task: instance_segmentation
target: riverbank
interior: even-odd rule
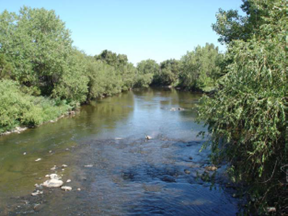
[[[55,119],[55,118],[52,119],[42,123],[41,124],[29,127],[22,126],[18,126],[10,130],[8,130],[2,133],[0,133],[0,137],[1,136],[9,135],[15,133],[20,134],[22,132],[27,131],[25,130],[41,126],[48,123],[54,123],[63,118],[66,117],[72,116],[72,117],[76,115],[80,110],[80,109],[77,111],[72,111],[74,110],[69,111],[64,114],[61,115]]]

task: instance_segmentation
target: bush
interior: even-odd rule
[[[20,89],[20,85],[13,81],[3,79],[5,80],[0,80],[0,133],[10,130],[16,127],[21,125],[26,126],[35,126],[41,124],[46,121],[53,119],[55,119],[62,114],[68,111],[71,107],[64,104],[56,107],[56,101],[41,97],[36,97],[23,93]]]

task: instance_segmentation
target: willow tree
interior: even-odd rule
[[[250,35],[250,40],[234,40],[230,42],[228,54],[232,62],[227,67],[228,72],[219,82],[219,90],[211,97],[205,96],[201,99],[202,104],[199,108],[199,116],[209,127],[211,133],[213,157],[214,162],[224,159],[231,163],[230,173],[234,182],[245,181],[250,183],[250,193],[255,203],[250,202],[259,209],[257,214],[264,213],[266,205],[276,205],[277,209],[287,209],[287,169],[288,163],[287,116],[288,62],[287,53],[288,11],[287,0],[263,1],[249,0],[250,4],[267,15],[261,17],[261,25],[257,27],[257,33]]]

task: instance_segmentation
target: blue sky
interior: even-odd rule
[[[66,23],[66,27],[70,29],[72,33],[72,38],[76,47],[90,55],[99,54],[102,50],[107,49],[117,53],[126,54],[130,62],[135,64],[140,61],[151,58],[159,62],[172,58],[179,59],[188,51],[192,51],[197,45],[205,45],[206,42],[213,43],[220,46],[220,50],[224,51],[225,47],[220,45],[217,41],[218,37],[210,25],[216,21],[215,15],[219,8],[240,10],[241,0],[172,0],[91,0],[51,0],[47,1],[33,0],[0,0],[0,12],[6,9],[11,12],[17,12],[24,5],[34,8],[38,8],[53,9],[60,18]]]

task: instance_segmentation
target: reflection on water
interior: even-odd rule
[[[199,153],[202,140],[196,136],[199,131],[206,129],[195,123],[195,106],[200,96],[194,94],[172,90],[149,89],[124,93],[118,96],[104,99],[82,107],[81,113],[72,118],[61,119],[57,123],[49,124],[17,134],[0,137],[0,214],[9,214],[14,215],[27,213],[43,215],[149,215],[153,214],[174,215],[234,215],[237,211],[237,200],[233,199],[217,182],[211,191],[210,185],[199,178],[197,174],[205,171],[203,167],[207,160],[209,152]],[[68,168],[64,170],[60,168],[55,171],[63,176],[63,180],[72,179],[69,185],[73,187],[72,192],[64,192],[59,189],[44,190],[44,194],[33,198],[29,194],[35,189],[34,184],[46,181],[45,175],[55,172],[50,170],[54,165],[61,168],[61,164],[67,164]],[[145,140],[146,134],[154,138],[151,140]],[[179,111],[177,107],[183,107],[185,111]],[[40,162],[34,162],[38,158],[42,158]],[[93,167],[83,167],[88,164]],[[177,111],[169,111],[173,108]],[[81,187],[81,191],[75,190]]]

